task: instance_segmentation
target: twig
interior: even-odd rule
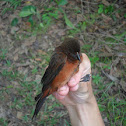
[[[84,15],[83,3],[83,0],[81,0],[81,5],[82,15]]]
[[[117,78],[106,73],[104,71],[101,66],[100,64],[100,67],[102,71],[103,74],[111,80],[118,83],[119,81]]]

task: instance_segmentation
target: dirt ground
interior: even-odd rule
[[[0,13],[0,125],[7,126],[48,126],[67,126],[71,125],[69,117],[65,107],[58,103],[53,96],[49,97],[43,107],[39,115],[36,120],[32,122],[31,119],[33,112],[35,104],[34,98],[36,94],[38,94],[41,89],[40,81],[43,74],[47,65],[48,65],[50,56],[55,47],[61,43],[65,37],[72,36],[77,38],[81,44],[82,48],[82,52],[87,54],[91,60],[92,66],[92,75],[93,80],[92,84],[94,91],[95,96],[96,96],[101,113],[106,126],[122,126],[126,125],[126,19],[123,14],[126,14],[126,1],[124,0],[115,1],[97,0],[94,1],[90,0],[89,1],[69,0],[67,5],[65,5],[62,7],[65,11],[69,20],[76,26],[79,22],[85,21],[87,25],[85,29],[79,31],[73,30],[67,26],[63,18],[63,14],[59,15],[58,19],[54,19],[53,21],[45,31],[41,30],[34,34],[35,28],[31,29],[27,22],[27,18],[23,18],[19,17],[19,13],[24,5],[30,4],[36,6],[42,15],[44,12],[43,8],[45,6],[59,8],[53,1],[51,4],[49,0],[43,1],[44,0],[36,1],[30,0],[30,3],[22,2],[21,6],[17,7],[14,11],[8,11],[4,14]],[[114,10],[111,16],[103,13],[98,14],[98,8],[101,3],[105,6],[114,5]],[[16,16],[20,22],[15,26],[11,26],[11,22]],[[0,12],[4,8],[9,6],[3,0],[0,4]],[[33,17],[37,23],[36,17]],[[81,12],[74,12],[79,10]],[[73,11],[73,7],[75,10]]]

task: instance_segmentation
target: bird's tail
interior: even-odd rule
[[[46,101],[47,96],[49,96],[52,92],[51,93],[50,89],[48,89],[43,93],[45,94],[41,93],[39,94],[35,97],[35,101],[37,101],[37,102],[34,113],[32,119],[33,120],[37,115],[41,108],[44,103],[45,99]]]
[[[35,119],[37,115],[41,108],[43,104],[46,99],[47,95],[46,97],[42,98],[43,97],[37,98],[38,99],[35,109],[32,119],[33,121],[34,117]],[[36,95],[36,97],[37,97],[37,96]],[[37,99],[35,99],[35,100],[36,100]]]
[[[42,97],[42,92],[35,97],[35,101],[37,101],[41,98],[39,97]]]

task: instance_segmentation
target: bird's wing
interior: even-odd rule
[[[65,54],[61,53],[54,53],[51,58],[48,68],[46,70],[44,75],[43,76],[41,81],[43,85],[42,92],[44,92],[48,87],[49,89],[50,85],[54,79],[58,74],[61,70],[65,64],[67,59],[67,56]]]

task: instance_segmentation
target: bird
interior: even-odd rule
[[[55,49],[50,59],[49,65],[48,66],[41,80],[41,82],[43,86],[40,94],[39,94],[35,97],[35,101],[37,102],[34,113],[32,119],[32,121],[34,117],[35,118],[40,110],[46,99],[46,98],[54,92],[56,91],[61,87],[67,84],[72,76],[78,72],[80,63],[81,63],[82,59],[82,55],[80,49],[80,44],[78,40],[74,38],[65,38],[63,42],[57,47]]]

